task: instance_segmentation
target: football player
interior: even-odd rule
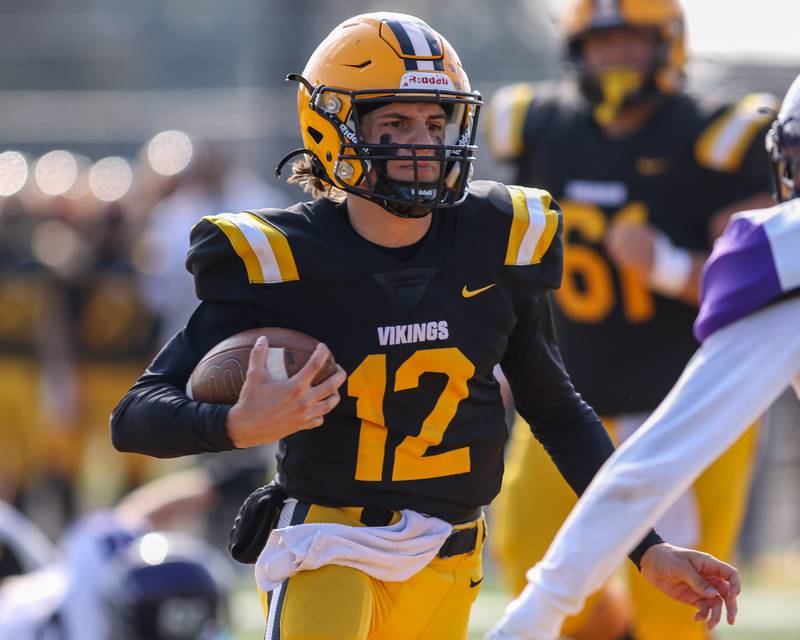
[[[466,637],[469,612],[482,580],[481,551],[486,529],[481,509],[499,490],[505,439],[504,408],[493,368],[501,361],[519,408],[574,489],[580,493],[613,448],[594,411],[578,397],[564,369],[554,334],[547,292],[561,283],[561,218],[556,202],[542,190],[471,181],[476,123],[481,105],[451,44],[421,20],[402,14],[370,13],[344,21],[317,47],[302,74],[295,74],[303,149],[304,159],[294,163],[292,181],[303,185],[317,199],[284,209],[210,215],[193,227],[188,262],[201,303],[185,328],[171,340],[120,403],[112,416],[112,437],[118,449],[165,457],[254,446],[278,440],[278,487],[289,496],[256,565],[269,638],[449,639]],[[301,371],[287,380],[272,379],[265,369],[268,343],[263,336],[255,345],[239,400],[231,407],[193,401],[185,395],[186,382],[199,359],[220,340],[239,331],[265,326],[290,327],[322,341]],[[633,554],[646,562],[672,552],[652,531]],[[315,386],[310,383],[331,352],[340,366],[333,376]]]
[[[17,195],[0,200],[0,217],[4,230],[0,237],[0,381],[0,443],[0,499],[19,504],[24,493],[35,479],[34,475],[41,462],[42,433],[41,390],[41,358],[43,330],[48,309],[48,300],[56,290],[55,278],[49,269],[31,254],[31,240],[39,221],[28,212],[27,200]]]
[[[573,79],[551,86],[514,85],[501,89],[493,100],[487,134],[496,158],[514,163],[517,184],[542,186],[552,192],[564,208],[565,272],[563,285],[554,295],[555,322],[563,357],[577,389],[602,417],[613,439],[622,443],[663,399],[697,345],[690,330],[696,312],[699,272],[713,240],[733,211],[768,205],[769,177],[758,133],[769,124],[759,107],[776,105],[770,95],[752,94],[733,104],[714,107],[683,92],[685,47],[683,14],[678,0],[574,0],[566,5],[563,24],[568,56],[576,72]],[[520,428],[514,429],[504,485],[497,503],[494,548],[510,590],[518,594],[525,585],[525,570],[541,558],[576,499],[538,445]],[[709,551],[724,559],[731,554],[743,514],[754,451],[754,433],[749,431],[679,499],[656,528],[671,541]],[[700,639],[706,636],[702,627],[632,572],[630,577],[634,632],[639,640]],[[563,634],[579,639],[612,640],[627,632],[627,605],[607,588],[590,599],[581,615],[566,622]]]
[[[221,640],[227,636],[227,596],[232,580],[231,563],[216,550],[200,540],[182,534],[155,530],[202,511],[220,498],[219,482],[196,468],[161,478],[126,496],[113,510],[88,514],[71,527],[65,536],[60,555],[56,556],[41,540],[45,537],[30,523],[25,523],[0,509],[0,528],[4,542],[16,549],[28,572],[5,580],[0,589],[0,637],[18,640],[109,640],[123,638],[134,640]]]
[[[790,88],[766,140],[776,179],[777,207],[736,214],[717,243],[703,272],[701,309],[694,330],[702,344],[672,391],[638,433],[614,454],[587,491],[541,562],[528,573],[529,584],[520,598],[507,608],[507,615],[491,637],[498,640],[555,639],[565,616],[579,609],[584,598],[601,585],[650,524],[660,516],[688,485],[746,430],[748,424],[763,411],[792,383],[800,397],[800,336],[796,330],[800,319],[800,184],[800,75]]]
[[[87,247],[86,256],[80,270],[69,284],[68,298],[71,340],[74,346],[81,408],[80,419],[83,442],[81,460],[91,448],[98,453],[112,454],[107,437],[107,418],[120,396],[133,382],[142,368],[158,349],[160,316],[146,301],[140,289],[140,275],[133,249],[133,222],[126,201],[121,199],[108,203],[98,199],[93,202],[94,210],[78,221],[77,226]],[[116,493],[124,494],[139,485],[154,473],[152,461],[142,456],[126,455],[122,466],[120,458],[115,459],[113,468],[106,471],[110,478],[117,471],[119,486]],[[106,455],[101,455],[102,460],[110,460]]]
[[[8,576],[17,575],[33,571],[54,561],[57,555],[55,547],[33,522],[12,506],[0,500],[0,582]]]

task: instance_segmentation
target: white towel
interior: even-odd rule
[[[330,523],[307,523],[274,529],[255,565],[255,576],[260,589],[267,593],[300,571],[312,570],[332,564],[355,568],[378,580],[396,582],[407,580],[425,567],[433,558],[452,531],[452,525],[440,519],[426,516],[410,510],[403,510],[399,521],[392,525],[377,527],[361,527]],[[292,511],[297,501],[289,499],[284,506],[284,512]]]

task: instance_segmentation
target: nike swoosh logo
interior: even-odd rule
[[[465,284],[461,293],[464,298],[469,298],[473,297],[494,287],[496,283],[493,283],[478,289],[473,290],[469,290]]]
[[[471,579],[470,580],[470,588],[473,588],[477,586],[483,581],[484,577],[482,576],[481,578],[476,581]]]
[[[636,161],[636,167],[640,175],[648,177],[666,173],[670,167],[670,163],[667,158],[649,157],[639,157]]]

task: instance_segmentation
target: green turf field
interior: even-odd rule
[[[740,601],[740,613],[738,622],[733,628],[723,625],[715,636],[721,640],[798,640],[800,636],[800,586],[784,587],[748,587],[746,579],[745,590]],[[472,614],[469,640],[479,640],[497,619],[507,601],[507,597],[499,588],[496,582],[486,580]],[[234,619],[240,622],[237,640],[259,640],[264,636],[258,603],[253,595],[244,587],[237,595],[234,605]]]

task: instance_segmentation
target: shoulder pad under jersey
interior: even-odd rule
[[[754,145],[763,146],[763,136],[758,135],[772,121],[779,106],[779,100],[769,93],[753,93],[726,107],[715,110],[705,123],[696,141],[695,148],[695,156],[700,166],[720,172],[732,173],[740,170],[744,159],[749,149]]]
[[[477,199],[479,207],[488,207],[499,216],[502,239],[502,258],[504,267],[532,267],[528,269],[514,269],[518,276],[527,279],[532,279],[548,288],[556,288],[560,286],[563,269],[562,218],[560,207],[548,192],[542,189],[518,186],[510,186],[488,181],[474,181],[470,186],[470,195]]]
[[[717,330],[763,307],[788,293],[800,290],[800,253],[797,249],[800,244],[800,198],[766,209],[739,213],[732,218],[721,237],[717,241],[703,271],[701,285],[701,307],[694,328],[696,337],[701,341]]]
[[[194,276],[197,295],[202,300],[241,302],[246,300],[252,289],[251,285],[280,283],[299,280],[299,274],[293,253],[286,235],[272,218],[286,212],[253,212],[247,211],[239,213],[226,213],[204,217],[192,230],[190,237],[190,247],[186,262],[187,268]]]

